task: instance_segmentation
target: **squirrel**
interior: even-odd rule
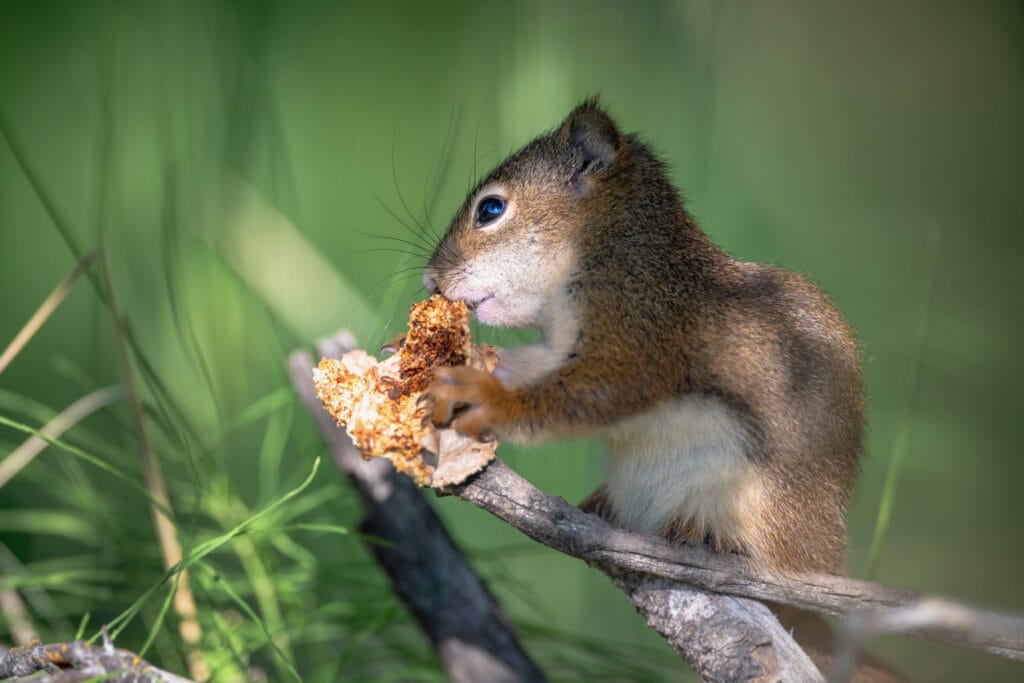
[[[469,193],[424,269],[423,284],[429,292],[465,302],[485,325],[541,330],[541,343],[501,351],[494,374],[464,366],[439,368],[424,397],[430,422],[481,438],[497,436],[524,443],[578,435],[597,436],[606,443],[606,483],[579,506],[631,531],[742,554],[759,566],[782,572],[818,571],[845,574],[846,510],[857,474],[864,427],[859,349],[854,333],[823,292],[802,276],[777,267],[735,260],[713,244],[686,209],[659,156],[636,135],[624,133],[594,97],[574,108],[560,125],[506,158]],[[832,633],[819,615],[768,603],[822,671],[831,665]],[[859,683],[904,680],[885,664],[864,654],[850,679]]]
[[[856,337],[826,296],[804,277],[773,266],[735,260],[712,243],[687,210],[669,178],[665,163],[637,135],[625,134],[595,98],[576,106],[555,130],[539,136],[503,161],[471,191],[427,264],[423,278],[425,289],[468,304],[482,323],[501,327],[541,329],[541,343],[503,351],[494,375],[467,367],[441,368],[426,395],[431,422],[483,438],[494,434],[520,443],[577,435],[599,436],[607,446],[605,485],[581,506],[628,530],[738,552],[763,566],[786,571],[844,571],[845,513],[857,472],[863,432],[861,373]]]

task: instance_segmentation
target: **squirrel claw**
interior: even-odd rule
[[[506,391],[499,381],[487,372],[466,366],[438,368],[432,384],[421,398],[427,407],[427,417],[436,428],[452,428],[483,441],[491,439],[496,432],[496,415],[495,404],[501,393]]]
[[[405,342],[407,337],[407,333],[400,333],[381,346],[379,351],[382,353],[389,353],[393,354],[396,353],[401,349]]]

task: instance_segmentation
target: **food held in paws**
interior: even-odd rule
[[[469,365],[491,371],[498,361],[493,347],[472,344],[467,306],[436,295],[413,306],[409,320],[409,330],[397,353],[380,363],[364,350],[354,350],[337,359],[323,359],[313,371],[316,390],[325,408],[346,431],[365,458],[384,457],[390,460],[397,471],[407,474],[419,485],[439,487],[459,483],[493,459],[497,442],[481,442],[448,429],[436,430],[425,419],[427,412],[418,400],[434,379],[434,369],[443,366]]]

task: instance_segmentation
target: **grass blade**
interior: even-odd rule
[[[56,438],[90,414],[119,400],[125,398],[126,394],[123,385],[114,385],[93,392],[76,401],[41,428],[40,435],[33,435],[0,462],[0,489],[4,486],[50,444],[44,437]]]
[[[890,456],[869,553],[867,577],[873,579],[876,573],[884,540],[888,530],[895,502],[897,487],[906,456],[911,418],[920,395],[925,361],[928,331],[931,319],[933,286],[938,238],[937,230],[931,229],[928,234],[925,249],[926,259],[919,316],[915,355],[909,394],[901,418]]]
[[[81,258],[72,271],[56,286],[0,355],[0,374],[4,370],[48,319],[57,308],[74,286],[78,280],[95,262],[101,255],[101,250],[96,248]]]
[[[127,609],[108,624],[111,636],[115,638],[132,619],[160,586],[177,573],[194,565],[239,535],[246,532],[251,525],[265,517],[297,496],[313,482],[322,460],[318,457],[314,462],[311,472],[303,482],[276,501],[251,516],[227,532],[196,546],[191,553],[176,565],[167,570],[157,582],[149,588]],[[93,639],[99,638],[101,634],[95,633]]]

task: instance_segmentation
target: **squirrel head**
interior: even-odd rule
[[[585,236],[588,225],[608,214],[619,185],[616,180],[626,166],[629,148],[616,123],[593,98],[577,106],[556,129],[538,137],[507,158],[470,192],[426,266],[423,283],[431,293],[441,293],[452,300],[462,300],[475,310],[480,322],[505,327],[544,327],[573,269],[576,243]]]

